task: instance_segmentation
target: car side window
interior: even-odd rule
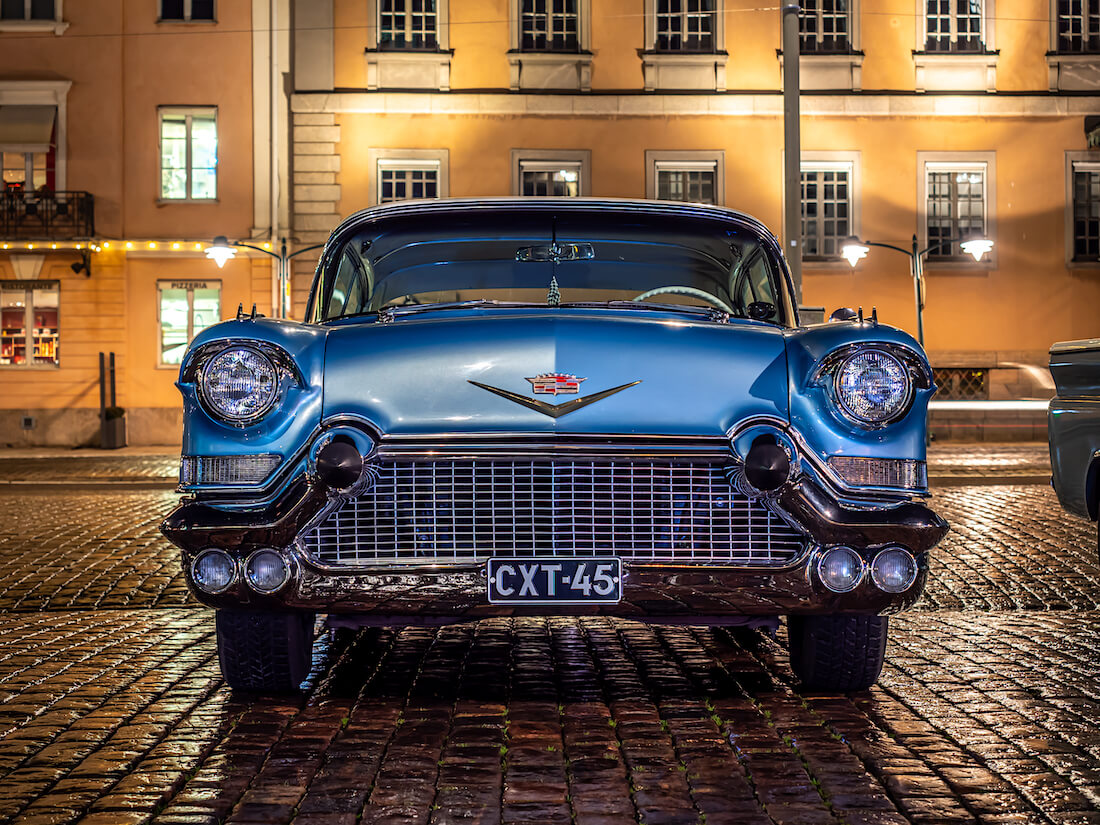
[[[366,300],[365,290],[369,289],[362,268],[362,263],[349,249],[345,249],[332,282],[324,315],[325,320],[359,312]]]

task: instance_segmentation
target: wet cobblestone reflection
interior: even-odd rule
[[[210,613],[187,597],[175,553],[155,528],[176,497],[166,489],[11,488],[0,491],[0,821],[3,825],[285,823],[304,825],[492,823],[744,823],[940,824],[1100,823],[1100,578],[1094,526],[1063,514],[1048,487],[1006,479],[1013,483],[942,487],[934,499],[954,527],[937,556],[927,593],[918,610],[894,618],[887,662],[878,686],[863,695],[802,694],[788,666],[782,629],[775,641],[755,632],[653,626],[606,619],[492,620],[437,629],[322,631],[306,694],[289,699],[233,694],[221,685]],[[1021,453],[1036,466],[1038,450]]]

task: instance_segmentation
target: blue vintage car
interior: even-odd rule
[[[293,690],[309,671],[315,613],[337,626],[440,624],[495,616],[610,615],[655,622],[776,628],[785,615],[793,669],[809,689],[856,690],[873,684],[883,663],[888,614],[912,605],[925,585],[929,552],[948,527],[926,506],[925,419],[933,378],[921,349],[909,335],[864,316],[811,327],[800,326],[789,273],[776,239],[755,219],[723,208],[666,203],[573,199],[431,200],[373,208],[352,216],[333,232],[320,259],[304,323],[239,315],[205,331],[189,347],[179,378],[185,413],[180,505],[162,527],[180,549],[192,592],[216,611],[222,673],[236,689]]]

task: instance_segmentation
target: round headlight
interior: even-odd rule
[[[915,558],[906,549],[899,547],[888,547],[877,554],[871,565],[871,574],[874,584],[882,590],[889,593],[900,593],[905,591],[915,582],[918,572],[918,566]]]
[[[235,347],[226,350],[213,357],[203,368],[201,388],[204,400],[215,414],[225,419],[236,422],[251,420],[264,414],[274,403],[277,397],[279,380],[277,371],[271,360],[255,349]]]
[[[837,371],[835,381],[836,397],[844,413],[856,421],[865,424],[883,424],[898,418],[907,410],[911,394],[911,379],[903,364],[894,356],[881,350],[869,349],[855,353],[844,360]]]
[[[193,582],[204,592],[215,594],[223,592],[232,584],[236,577],[236,565],[233,559],[223,550],[213,548],[202,551],[194,560],[191,569]]]

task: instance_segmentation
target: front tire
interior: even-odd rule
[[[309,673],[311,664],[314,621],[314,614],[267,612],[222,609],[216,612],[216,631],[219,662],[223,676],[231,688],[238,690],[280,693],[296,691]]]
[[[888,617],[871,615],[788,616],[788,630],[791,666],[805,688],[812,691],[845,692],[865,690],[875,683],[883,667],[888,630]]]

